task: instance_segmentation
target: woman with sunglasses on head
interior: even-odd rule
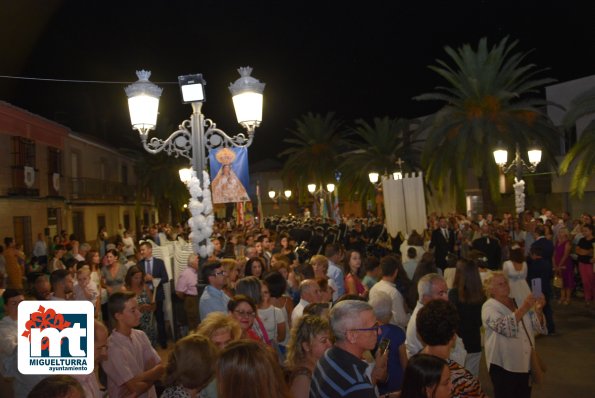
[[[298,323],[292,329],[287,351],[286,365],[289,373],[288,381],[291,392],[294,398],[307,398],[309,395],[312,374],[319,358],[332,346],[330,324],[326,318],[313,315],[305,315],[299,319]]]
[[[236,295],[229,301],[228,306],[229,315],[239,322],[242,333],[242,338],[245,338],[261,342],[264,342],[268,344],[268,337],[265,330],[263,335],[254,330],[255,319],[257,315],[257,308],[254,300],[247,296],[243,295]]]
[[[244,295],[251,299],[257,309],[261,305],[263,300],[262,291],[262,283],[260,279],[254,276],[247,276],[239,280],[236,286],[236,295]],[[256,311],[251,328],[254,333],[259,336],[260,340],[270,345],[270,339],[264,324]]]

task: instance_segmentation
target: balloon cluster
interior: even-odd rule
[[[188,224],[191,230],[189,237],[192,243],[194,252],[198,254],[201,258],[206,258],[212,254],[214,247],[210,240],[213,230],[214,219],[212,202],[210,188],[209,190],[210,182],[209,176],[206,171],[202,171],[203,175],[203,181],[202,188],[195,170],[193,169],[191,178],[186,184],[191,196],[188,207],[192,217],[188,220]]]
[[[519,180],[515,177],[513,186],[515,193],[515,202],[516,214],[519,214],[525,211],[525,196],[524,192],[525,184],[524,180]]]

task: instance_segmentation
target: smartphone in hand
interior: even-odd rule
[[[388,349],[390,345],[390,340],[387,338],[382,338],[378,346],[378,350],[380,351],[380,355],[384,355],[384,354]]]
[[[542,290],[541,279],[539,278],[535,278],[531,280],[531,287],[533,296],[536,298],[540,297],[542,294]]]

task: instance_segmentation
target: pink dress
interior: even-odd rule
[[[345,276],[345,284],[346,288],[349,280],[353,280],[354,283],[356,288],[357,294],[361,296],[365,293],[365,287],[359,278],[350,273]]]
[[[574,272],[574,265],[569,254],[564,264],[560,264],[561,267],[565,267],[565,269],[561,270],[561,274],[563,281],[563,288],[568,289],[572,289],[575,287]],[[561,260],[564,254],[566,244],[570,242],[566,241],[559,244],[556,242],[555,246],[554,257],[556,265]]]

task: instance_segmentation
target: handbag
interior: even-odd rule
[[[563,287],[563,282],[561,276],[560,277],[559,273],[556,273],[553,280],[553,285],[554,287],[559,289]]]
[[[542,384],[545,379],[545,375],[547,368],[544,362],[538,354],[535,348],[529,335],[523,319],[521,317],[521,321],[524,330],[529,340],[531,347],[530,365],[530,369],[531,379],[534,384]]]

